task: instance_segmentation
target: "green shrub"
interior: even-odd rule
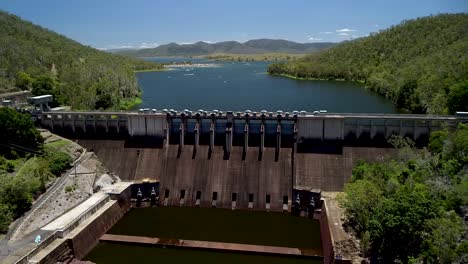
[[[11,211],[9,207],[5,204],[0,204],[0,233],[4,233],[8,231],[9,226],[13,219],[13,216]]]
[[[75,186],[74,185],[70,185],[65,187],[65,191],[66,193],[73,192],[75,190]]]
[[[63,152],[52,152],[48,154],[49,162],[49,169],[52,174],[56,176],[59,176],[69,168],[71,167],[72,159],[69,155]]]

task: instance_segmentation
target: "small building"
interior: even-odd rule
[[[23,103],[26,103],[28,98],[31,96],[31,91],[24,90],[26,91],[22,91],[12,92],[0,94],[0,100],[2,101],[2,105],[5,106],[4,101],[9,101],[8,104],[8,106],[16,106]]]
[[[49,111],[50,109],[49,105],[48,104],[53,101],[53,96],[51,95],[39,95],[41,96],[36,96],[28,98],[28,103],[35,106],[35,107],[41,109],[39,110],[43,112],[45,111]]]

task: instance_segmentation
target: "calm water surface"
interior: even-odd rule
[[[288,214],[273,212],[236,210],[212,208],[178,207],[160,207],[158,208],[134,208],[112,227],[108,233],[114,234],[140,236],[170,238],[236,243],[293,247],[315,249],[319,255],[321,250],[320,227],[317,220],[295,217]]]
[[[267,75],[266,70],[269,62],[213,62],[200,59],[178,58],[146,58],[150,60],[163,62],[178,61],[188,61],[220,64],[220,67],[208,68],[181,68],[160,72],[145,72],[137,73],[137,79],[143,91],[143,103],[138,108],[145,107],[160,109],[166,108],[180,110],[185,109],[196,110],[200,109],[209,110],[222,110],[243,111],[248,109],[254,111],[266,110],[271,111],[281,110],[285,111],[302,110],[310,111],[319,110],[326,110],[330,112],[379,113],[397,113],[396,109],[391,102],[374,93],[367,91],[360,85],[356,83],[329,81],[305,81]]]
[[[112,227],[108,233],[115,234],[155,237],[172,238],[252,244],[294,247],[306,249],[321,256],[320,226],[317,220],[295,217],[288,214],[273,212],[184,207],[160,207],[158,208],[134,208]],[[207,264],[216,263],[267,263],[272,264],[307,263],[323,263],[319,260],[265,255],[256,255],[240,253],[193,250],[185,248],[166,248],[136,245],[128,245],[121,243],[99,243],[88,255],[85,259],[99,264],[140,263],[203,263]]]

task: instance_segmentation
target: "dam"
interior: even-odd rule
[[[336,250],[336,241],[343,241],[339,210],[330,195],[334,192],[341,191],[351,176],[353,167],[360,161],[381,161],[398,153],[387,141],[394,135],[411,138],[419,147],[426,146],[431,132],[446,128],[450,129],[468,121],[466,115],[444,116],[388,114],[337,114],[321,112],[246,112],[167,111],[144,110],[136,112],[69,112],[51,111],[32,114],[37,125],[75,141],[96,155],[109,171],[118,175],[122,180],[95,193],[86,201],[40,229],[46,239],[16,263],[52,263],[56,260],[69,258],[94,261],[98,263],[125,263],[126,256],[183,262],[211,258],[214,264],[220,258],[233,257],[237,262],[256,259],[276,263],[352,263]]]
[[[467,116],[444,116],[389,114],[338,114],[318,112],[308,113],[303,111],[290,113],[276,112],[223,112],[215,110],[210,112],[201,110],[194,112],[186,110],[179,112],[171,110],[157,111],[143,110],[139,112],[43,112],[36,116],[39,126],[73,139],[96,154],[110,170],[125,180],[143,183],[158,183],[156,189],[159,201],[166,205],[178,205],[282,211],[290,211],[294,199],[299,192],[341,191],[351,175],[352,168],[359,160],[370,161],[382,160],[396,151],[386,142],[393,135],[412,138],[419,147],[427,144],[430,132],[447,127],[454,127],[459,123],[468,121]],[[149,197],[152,187],[142,187],[142,196]]]

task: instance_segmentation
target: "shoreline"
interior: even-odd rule
[[[222,64],[210,63],[185,63],[181,64],[168,64],[164,65],[164,68],[168,69],[173,68],[209,68],[222,67]]]
[[[166,70],[165,67],[160,68],[147,69],[139,70],[134,70],[134,73],[143,72],[155,72],[164,71]]]
[[[273,76],[284,77],[297,80],[310,81],[329,81],[348,82],[353,82],[361,84],[365,84],[364,80],[354,80],[338,79],[330,78],[332,79],[318,78],[308,78],[298,77],[293,75],[287,74],[271,74],[267,72],[269,75]]]

